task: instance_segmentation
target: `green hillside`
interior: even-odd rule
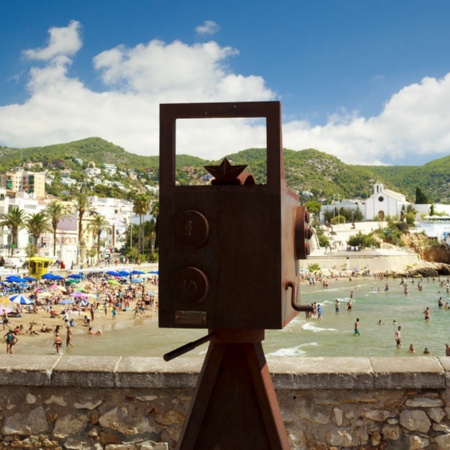
[[[405,194],[409,201],[414,201],[416,187],[420,187],[432,202],[450,203],[450,156],[436,160],[422,166],[359,166],[345,164],[337,158],[326,153],[313,149],[296,151],[285,148],[284,153],[285,169],[288,186],[299,193],[310,192],[316,199],[325,198],[331,200],[333,196],[342,198],[367,198],[372,192],[373,184],[379,180],[388,188]],[[82,170],[92,164],[99,168],[104,163],[115,164],[120,170],[135,169],[141,181],[134,184],[130,182],[127,186],[138,190],[143,188],[143,183],[157,184],[159,176],[159,156],[142,156],[130,153],[124,149],[100,138],[88,138],[79,141],[42,147],[35,147],[19,149],[0,147],[0,172],[17,168],[28,162],[43,162],[43,168],[38,170],[59,171],[63,168],[71,169],[74,179],[83,180]],[[177,155],[177,178],[181,184],[194,184],[203,183],[204,165],[219,163],[221,161],[210,161],[187,155]],[[247,170],[253,174],[258,182],[263,183],[266,179],[266,150],[259,148],[252,148],[230,154],[226,157],[235,164],[248,164]],[[106,191],[97,188],[96,194],[112,195]],[[84,162],[81,167],[73,158],[79,158]]]

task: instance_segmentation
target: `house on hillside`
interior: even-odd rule
[[[400,217],[402,210],[407,208],[410,203],[406,201],[406,197],[404,195],[384,188],[382,183],[375,183],[373,189],[373,194],[364,201],[358,200],[343,200],[322,206],[320,214],[320,221],[324,223],[324,213],[327,211],[333,211],[333,214],[339,215],[342,209],[353,211],[360,210],[365,220],[370,221],[375,220],[380,217],[382,218],[393,217]]]
[[[395,216],[400,217],[402,209],[406,209],[410,202],[407,201],[404,195],[385,188],[382,183],[376,183],[374,186],[374,192],[365,202],[365,220],[374,220],[379,217],[383,219],[389,217],[387,216],[394,217]]]

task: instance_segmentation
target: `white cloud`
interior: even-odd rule
[[[71,57],[81,48],[80,27],[79,22],[72,22],[65,28],[51,28],[49,45],[45,48],[27,51],[27,57],[47,61],[43,67],[31,67],[28,84],[29,98],[24,104],[0,106],[0,144],[15,147],[39,146],[67,142],[92,136],[98,136],[123,147],[128,151],[146,155],[159,153],[159,103],[170,103],[236,101],[263,101],[276,99],[276,94],[268,88],[262,76],[246,76],[233,72],[229,66],[230,59],[238,55],[238,51],[230,47],[222,47],[215,42],[191,45],[178,41],[167,43],[155,40],[129,48],[123,45],[102,52],[94,57],[92,64],[106,86],[103,92],[93,92],[82,80],[69,76],[68,69],[72,63]],[[343,110],[330,116],[328,121],[324,126],[313,125],[305,121],[286,120],[283,125],[283,146],[295,150],[314,148],[335,155],[346,163],[374,164],[383,163],[414,164],[418,156],[430,160],[448,154],[450,146],[450,116],[447,111],[450,100],[450,74],[441,79],[428,78],[404,88],[388,99],[380,115],[368,118]],[[247,148],[264,145],[264,131],[258,122],[239,120],[225,123],[221,121],[195,121],[180,126],[179,143],[182,152],[213,159]]]
[[[204,34],[211,35],[212,35],[216,33],[220,30],[220,26],[215,22],[210,20],[206,20],[202,25],[196,27],[196,33],[204,35]]]
[[[54,27],[49,30],[50,37],[49,39],[48,46],[44,48],[34,49],[28,49],[23,52],[24,56],[29,59],[43,60],[47,61],[59,55],[64,55],[71,56],[77,53],[82,46],[82,41],[79,33],[80,29],[80,23],[76,21],[71,21],[67,27],[60,28]]]
[[[389,99],[380,115],[368,119],[357,116],[332,116],[326,125],[321,127],[312,127],[307,124],[294,121],[284,125],[284,143],[286,147],[298,149],[307,147],[318,148],[334,155],[348,163],[375,164],[388,161],[401,164],[413,164],[417,157],[428,156],[433,159],[448,155],[450,148],[450,118],[447,107],[450,103],[450,73],[442,79],[426,78],[419,83],[405,87]]]

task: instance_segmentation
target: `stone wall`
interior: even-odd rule
[[[0,361],[0,449],[23,448],[61,449],[152,450],[174,449],[187,413],[202,360],[191,358],[179,358],[169,363],[157,358],[5,355]],[[380,449],[391,450],[422,449],[441,450],[450,448],[450,358],[416,356],[397,358],[272,358],[268,362],[292,449],[319,450],[358,449]]]
[[[412,253],[402,252],[387,254],[379,254],[364,250],[360,252],[331,252],[324,254],[313,254],[309,256],[307,260],[300,260],[300,266],[305,269],[311,264],[318,264],[321,269],[328,269],[337,272],[357,268],[361,270],[368,267],[372,273],[391,271],[402,271],[409,267],[413,267],[420,262],[419,255]]]

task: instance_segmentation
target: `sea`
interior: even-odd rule
[[[378,279],[360,276],[354,278],[328,279],[328,288],[321,283],[311,284],[303,282],[300,287],[301,304],[321,304],[323,313],[320,321],[317,317],[306,318],[305,313],[299,313],[283,330],[266,330],[263,348],[267,357],[329,357],[333,356],[372,357],[412,357],[423,354],[426,347],[433,356],[445,356],[445,343],[450,341],[450,311],[437,305],[441,296],[444,303],[450,302],[448,286],[449,280],[445,278],[426,278],[421,281],[421,291],[418,279]],[[206,335],[208,330],[165,329],[158,327],[157,313],[149,314],[146,318],[135,320],[130,312],[120,312],[129,316],[102,326],[102,336],[88,336],[84,327],[74,327],[72,339],[73,347],[63,349],[63,355],[161,357],[168,352]],[[52,334],[46,341],[28,339],[26,344],[17,344],[16,353],[27,354],[54,354]],[[184,356],[204,358],[208,344],[202,344]],[[401,326],[402,346],[397,348],[395,340],[395,331]],[[428,305],[431,311],[430,320],[424,320],[424,311]],[[358,317],[360,335],[354,335],[354,323]],[[340,311],[337,315],[335,310],[336,298],[340,304]],[[415,354],[407,352],[411,343],[415,346]],[[346,306],[351,297],[352,311],[347,311]]]

